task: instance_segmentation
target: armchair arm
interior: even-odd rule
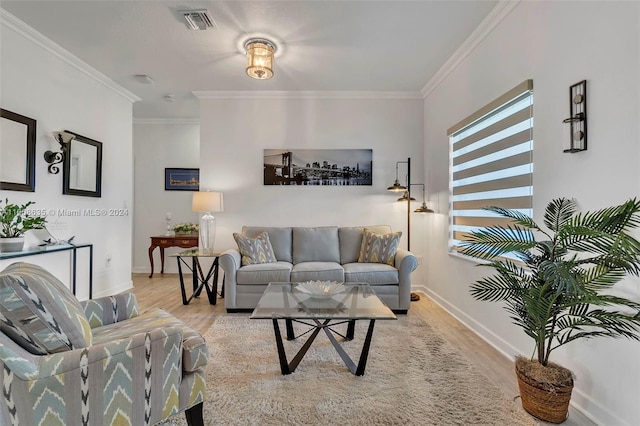
[[[126,293],[118,295],[104,297],[80,302],[86,316],[90,324],[91,328],[94,328],[118,322],[138,316],[139,312],[137,301],[133,293]]]

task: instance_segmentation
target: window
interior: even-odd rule
[[[532,217],[533,173],[532,151],[533,147],[533,81],[528,79],[448,130],[450,148],[450,251],[455,251],[459,243],[469,231],[492,225],[507,225],[511,220],[502,218],[481,208],[488,206],[496,206],[517,210]]]

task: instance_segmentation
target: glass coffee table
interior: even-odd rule
[[[297,288],[300,283],[270,283],[259,301],[250,318],[255,319],[272,319],[282,375],[292,374],[319,333],[323,330],[351,373],[360,376],[364,374],[376,320],[393,320],[397,319],[394,313],[378,298],[373,289],[366,283],[346,283],[339,292],[329,297],[315,298]],[[346,340],[353,340],[355,332],[355,324],[357,320],[368,320],[369,324],[357,366],[336,338],[336,334]],[[287,359],[280,330],[279,320],[285,320],[287,340],[293,340],[309,333],[308,338],[290,362]],[[295,337],[293,322],[306,325],[310,329]],[[346,335],[341,334],[333,328],[341,324],[347,324]]]

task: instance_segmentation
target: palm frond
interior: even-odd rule
[[[498,274],[482,279],[471,285],[470,289],[472,296],[479,300],[488,301],[496,301],[507,300],[514,297],[518,297],[518,293],[522,291],[523,286],[527,285],[528,278],[523,270],[512,262],[506,261],[495,261],[490,264],[480,266],[490,266],[496,269]]]
[[[563,198],[559,198],[551,201],[546,207],[543,219],[545,226],[556,233],[566,224],[571,220],[578,210],[578,206],[576,201],[572,199]]]
[[[538,226],[536,222],[529,216],[517,210],[503,208],[498,206],[488,206],[483,208],[483,210],[490,211],[503,217],[511,219],[514,223],[514,224],[527,229],[532,229],[547,234],[544,230]]]
[[[460,252],[465,255],[483,259],[491,259],[506,253],[522,251],[528,250],[535,246],[535,241],[533,233],[530,230],[515,226],[508,226],[504,227],[492,226],[473,231],[460,244],[461,248]]]

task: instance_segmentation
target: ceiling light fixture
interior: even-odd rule
[[[269,79],[273,76],[274,60],[274,55],[276,51],[276,46],[272,41],[262,38],[251,38],[244,43],[244,47],[247,57],[247,64],[246,71],[247,75],[253,78],[262,80]]]

